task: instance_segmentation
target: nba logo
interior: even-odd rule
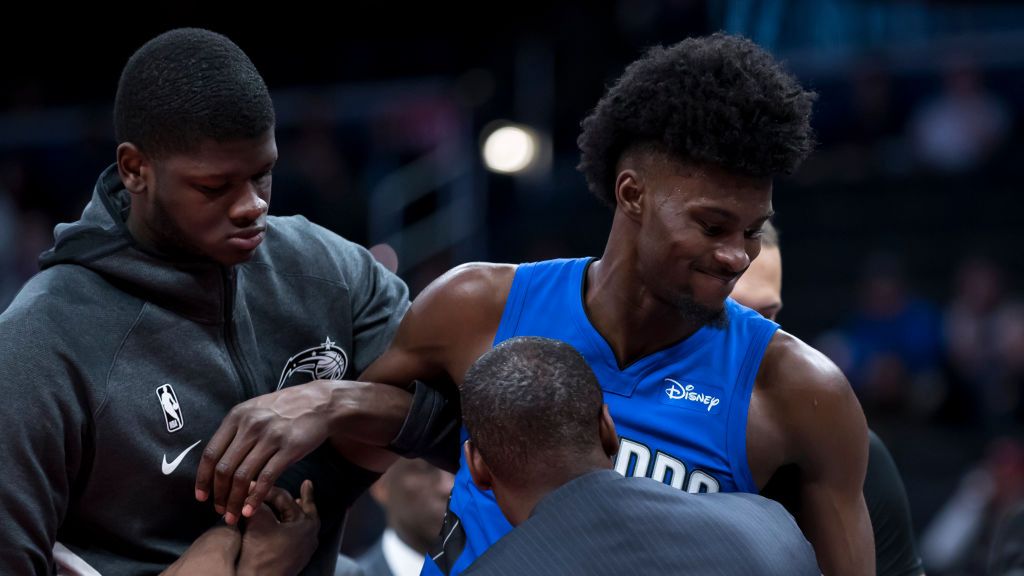
[[[168,432],[172,433],[181,429],[183,425],[183,419],[179,403],[175,393],[170,384],[165,384],[155,389],[160,403]]]

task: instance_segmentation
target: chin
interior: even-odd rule
[[[701,325],[711,325],[717,327],[724,327],[728,322],[724,305],[725,301],[724,298],[718,299],[703,300],[699,301],[691,296],[681,296],[677,302],[677,308],[684,317]]]
[[[719,291],[704,297],[698,300],[701,305],[709,310],[720,311],[725,308],[725,303],[731,293],[731,289],[730,291]]]
[[[255,251],[244,253],[231,253],[207,254],[207,259],[225,267],[230,267],[247,262],[252,259]]]
[[[221,261],[221,264],[227,267],[243,264],[251,260],[254,254],[250,253],[243,256],[225,260]]]
[[[681,308],[689,308],[702,309],[709,312],[717,312],[724,309],[726,297],[721,296],[721,294],[692,294],[679,297]]]
[[[701,305],[702,305],[709,309],[720,310],[724,308],[726,299],[728,298],[729,293],[721,294],[723,293],[717,293],[700,300]]]

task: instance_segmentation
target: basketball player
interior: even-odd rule
[[[871,528],[862,493],[868,441],[863,412],[842,373],[825,357],[754,312],[727,299],[737,279],[759,253],[762,226],[772,215],[772,177],[793,171],[813,147],[809,117],[813,99],[771,56],[745,39],[719,34],[652,50],[630,66],[583,123],[581,168],[592,191],[615,211],[605,252],[600,259],[561,260],[520,266],[477,264],[456,268],[427,287],[405,317],[392,347],[361,376],[365,380],[405,386],[415,378],[461,383],[468,367],[492,346],[516,335],[536,335],[567,341],[581,352],[597,375],[622,438],[614,468],[625,475],[648,476],[689,492],[759,491],[782,466],[794,465],[799,472],[800,524],[826,574],[871,574],[874,568]],[[368,431],[330,425],[356,404],[335,400],[347,384],[320,381],[308,386],[304,410],[295,390],[252,400],[232,413],[210,442],[197,476],[197,489],[231,511],[248,510],[269,486],[278,466],[265,471],[261,462],[288,462],[335,436],[347,434],[383,447],[383,432],[399,433],[394,444],[417,450],[416,438],[433,447],[440,434],[417,408],[431,405],[429,386],[417,386],[408,422],[391,415]],[[490,496],[476,489],[463,465],[456,477],[443,542],[425,571],[457,573],[511,528]],[[273,413],[273,404],[287,401],[304,419],[321,424],[296,432]],[[379,417],[405,403],[379,400],[364,406]],[[248,482],[259,475],[257,489],[249,494]]]

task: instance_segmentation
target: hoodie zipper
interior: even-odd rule
[[[235,290],[236,276],[233,268],[225,268],[223,273],[224,287],[224,337],[228,351],[236,376],[241,384],[243,393],[243,401],[256,396],[256,391],[254,386],[239,348],[238,340],[233,321],[233,313],[235,302]]]

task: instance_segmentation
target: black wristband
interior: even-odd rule
[[[459,434],[461,426],[461,417],[458,394],[453,387],[448,395],[436,387],[418,380],[414,384],[413,399],[408,413],[398,434],[391,442],[388,448],[394,453],[407,458],[422,458],[440,468],[453,472],[458,469],[459,453]]]

